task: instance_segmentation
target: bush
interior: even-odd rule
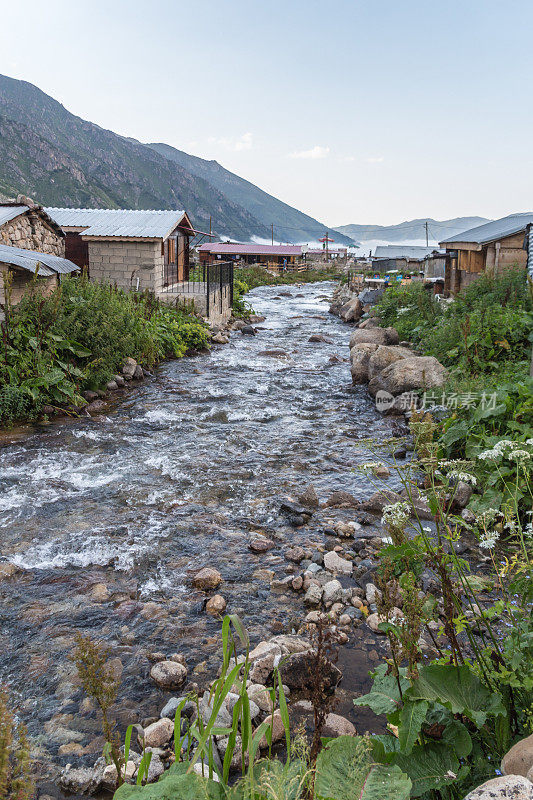
[[[201,320],[181,310],[161,304],[148,295],[134,295],[107,285],[92,283],[86,278],[65,277],[60,285],[47,299],[31,290],[14,309],[6,303],[6,319],[1,325],[4,346],[0,354],[0,422],[4,424],[34,416],[43,404],[59,405],[80,404],[82,389],[101,389],[120,368],[128,355],[149,368],[166,357],[182,357],[188,350],[207,348],[209,340],[207,327]]]

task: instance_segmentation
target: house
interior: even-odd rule
[[[391,245],[377,246],[372,257],[372,268],[382,272],[386,272],[395,269],[402,271],[421,271],[421,261],[436,249],[432,247],[401,245]]]
[[[348,251],[346,247],[339,247],[337,248],[328,248],[328,251],[324,248],[309,248],[306,252],[306,261],[322,262],[329,260],[346,259]]]
[[[80,267],[87,267],[91,280],[111,283],[128,290],[148,290],[158,295],[164,288],[189,280],[189,238],[196,233],[188,216],[184,210],[139,210],[75,209],[50,207],[45,210],[61,228],[66,238],[66,256]]]
[[[9,275],[10,299],[12,304],[18,303],[30,285],[36,288],[44,294],[48,294],[57,286],[61,275],[76,271],[77,266],[65,258],[65,236],[61,229],[42,207],[27,198],[20,196],[17,200],[0,203],[0,304],[4,305],[6,297],[5,277]]]
[[[205,243],[198,248],[200,264],[213,263],[219,260],[231,260],[241,265],[252,264],[259,264],[265,266],[286,266],[290,268],[302,263],[305,259],[306,247],[301,245],[267,245],[236,243]]]
[[[445,293],[453,296],[476,280],[481,273],[487,272],[495,274],[515,265],[527,265],[526,235],[533,220],[533,213],[528,212],[511,215],[479,226],[448,238],[439,244],[446,252]]]

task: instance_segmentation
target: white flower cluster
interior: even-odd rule
[[[448,479],[459,482],[459,481],[470,484],[475,487],[477,484],[477,478],[473,475],[469,473],[462,472],[455,470],[453,470],[448,473]]]
[[[382,519],[382,524],[394,528],[403,528],[409,519],[410,513],[410,508],[408,503],[400,501],[384,507]]]
[[[523,466],[529,463],[533,458],[533,453],[521,447],[522,443],[507,439],[503,439],[494,444],[492,448],[482,452],[478,456],[478,460],[489,461],[495,461],[505,457],[509,460],[514,461]],[[533,439],[527,439],[524,445],[533,448]]]
[[[499,538],[499,533],[496,531],[489,531],[491,532],[486,532],[483,538],[481,538],[479,544],[481,548],[486,549],[493,549],[495,545]]]

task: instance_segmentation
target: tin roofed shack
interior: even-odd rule
[[[448,238],[439,244],[446,250],[445,284],[444,285],[445,293],[453,296],[476,280],[481,273],[497,274],[512,266],[525,266],[527,262],[527,233],[533,221],[533,212],[528,212],[511,215],[476,227]]]
[[[401,271],[421,271],[423,268],[421,263],[424,258],[432,253],[436,248],[430,247],[403,245],[389,245],[377,246],[372,257],[372,268],[382,272],[386,272],[393,269]]]
[[[306,258],[306,246],[298,245],[263,245],[251,243],[224,243],[220,242],[203,244],[198,248],[200,264],[214,263],[218,260],[230,260],[236,262],[236,265],[245,265],[258,264],[266,267],[271,266],[285,266],[290,269],[304,263]]]
[[[87,267],[91,280],[111,283],[128,290],[149,290],[157,295],[166,287],[189,280],[189,239],[195,232],[188,216],[184,210],[128,210],[51,208],[45,209],[66,235],[66,256],[80,267]]]
[[[0,203],[0,304],[4,305],[6,300],[4,280],[8,276],[10,291],[10,300],[12,304],[18,303],[30,286],[45,294],[49,294],[57,286],[61,275],[76,271],[77,266],[65,258],[65,237],[61,229],[42,207],[26,197],[20,196],[16,200]]]

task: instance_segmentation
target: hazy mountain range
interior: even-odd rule
[[[197,158],[164,144],[145,145],[133,139],[120,136],[72,114],[58,102],[30,83],[0,75],[0,195],[12,197],[22,193],[45,205],[79,207],[159,209],[185,208],[198,229],[208,230],[210,216],[214,233],[246,241],[254,236],[270,240],[273,222],[275,239],[285,241],[312,241],[325,232],[325,225],[282,202],[224,168],[216,162]],[[349,237],[342,236],[343,243],[350,243]]]
[[[428,226],[429,241],[439,241],[489,221],[484,217],[460,217],[442,221],[437,221],[430,218],[417,219],[390,226],[351,224],[336,227],[335,230],[357,241],[363,241],[381,240],[391,242],[396,242],[425,239],[426,233],[426,221]]]

